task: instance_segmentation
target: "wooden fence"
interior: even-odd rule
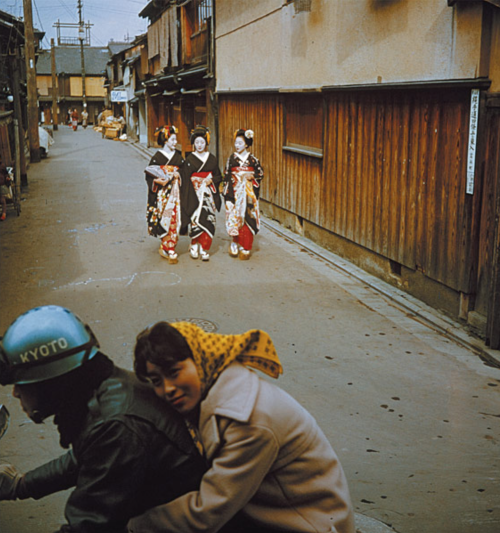
[[[469,293],[473,267],[471,254],[479,234],[477,211],[481,203],[481,182],[477,178],[473,196],[465,193],[470,101],[470,89],[447,88],[430,90],[334,91],[318,95],[266,93],[256,94],[219,94],[220,152],[226,159],[232,151],[234,130],[243,127],[255,130],[253,153],[262,161],[265,173],[261,196],[273,204],[408,268],[421,271],[427,276],[457,291]],[[286,137],[298,136],[286,131],[287,124],[300,124],[300,116],[288,121],[286,115],[308,107],[308,102],[319,111],[311,116],[323,133],[322,146],[305,125],[303,140],[288,147]],[[322,103],[322,110],[317,106],[318,98]],[[304,113],[304,125],[309,117]]]

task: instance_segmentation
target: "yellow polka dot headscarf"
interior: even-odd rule
[[[239,335],[226,335],[206,332],[196,325],[186,322],[178,322],[170,324],[182,334],[191,349],[201,382],[202,396],[206,394],[223,370],[236,360],[247,366],[257,369],[274,378],[278,378],[283,370],[273,343],[269,335],[263,331],[255,329]]]

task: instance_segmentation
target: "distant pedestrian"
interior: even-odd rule
[[[74,131],[76,131],[78,126],[78,121],[79,117],[77,109],[75,108],[71,114],[71,124],[73,128]]]
[[[225,200],[226,214],[226,229],[232,240],[229,249],[229,254],[233,257],[238,257],[243,260],[249,259],[253,245],[254,237],[260,229],[260,218],[259,205],[260,183],[264,176],[263,169],[259,161],[250,151],[253,141],[254,134],[253,130],[237,129],[234,135],[234,143],[235,151],[228,159],[225,170],[223,195]]]
[[[159,250],[160,255],[169,260],[170,265],[178,262],[178,255],[175,250],[181,233],[186,234],[189,218],[181,213],[181,192],[182,186],[179,171],[184,162],[181,153],[176,149],[178,129],[173,125],[167,125],[157,129],[155,135],[160,149],[153,155],[145,172],[148,189],[147,211],[148,231],[149,235],[161,238],[161,244]]]
[[[216,224],[216,211],[220,211],[221,201],[219,190],[219,186],[222,180],[222,176],[215,156],[208,152],[208,147],[210,140],[210,131],[206,126],[198,125],[191,132],[191,143],[194,147],[194,151],[187,156],[181,171],[182,180],[186,182],[184,202],[186,210],[190,213],[190,235],[191,239],[190,254],[193,259],[200,257],[204,261],[208,261],[210,257],[209,252],[215,232]]]
[[[82,126],[85,130],[87,128],[88,118],[88,113],[85,107],[82,112],[81,117]]]

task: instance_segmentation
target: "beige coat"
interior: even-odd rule
[[[140,533],[166,531],[170,533],[215,532],[241,508],[256,522],[287,531],[305,533],[354,533],[354,518],[347,484],[342,468],[334,451],[313,417],[288,394],[239,363],[232,363],[220,376],[201,405],[200,422],[200,435],[211,467],[204,477],[199,491],[186,494],[170,503],[155,508],[130,523],[132,531]]]

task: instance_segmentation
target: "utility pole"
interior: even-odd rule
[[[25,42],[25,55],[27,80],[28,114],[28,134],[30,146],[30,158],[31,162],[40,162],[40,152],[38,126],[38,107],[36,82],[35,53],[33,24],[32,11],[32,0],[23,0],[24,14]]]
[[[55,38],[51,38],[51,63],[52,85],[52,108],[53,126],[53,130],[56,131],[58,130],[58,92],[56,72],[55,44],[54,39]]]
[[[82,86],[82,101],[84,110],[87,106],[86,101],[85,65],[84,54],[84,45],[85,31],[83,19],[82,14],[82,0],[78,0],[79,22],[79,38],[80,42],[81,64]]]

